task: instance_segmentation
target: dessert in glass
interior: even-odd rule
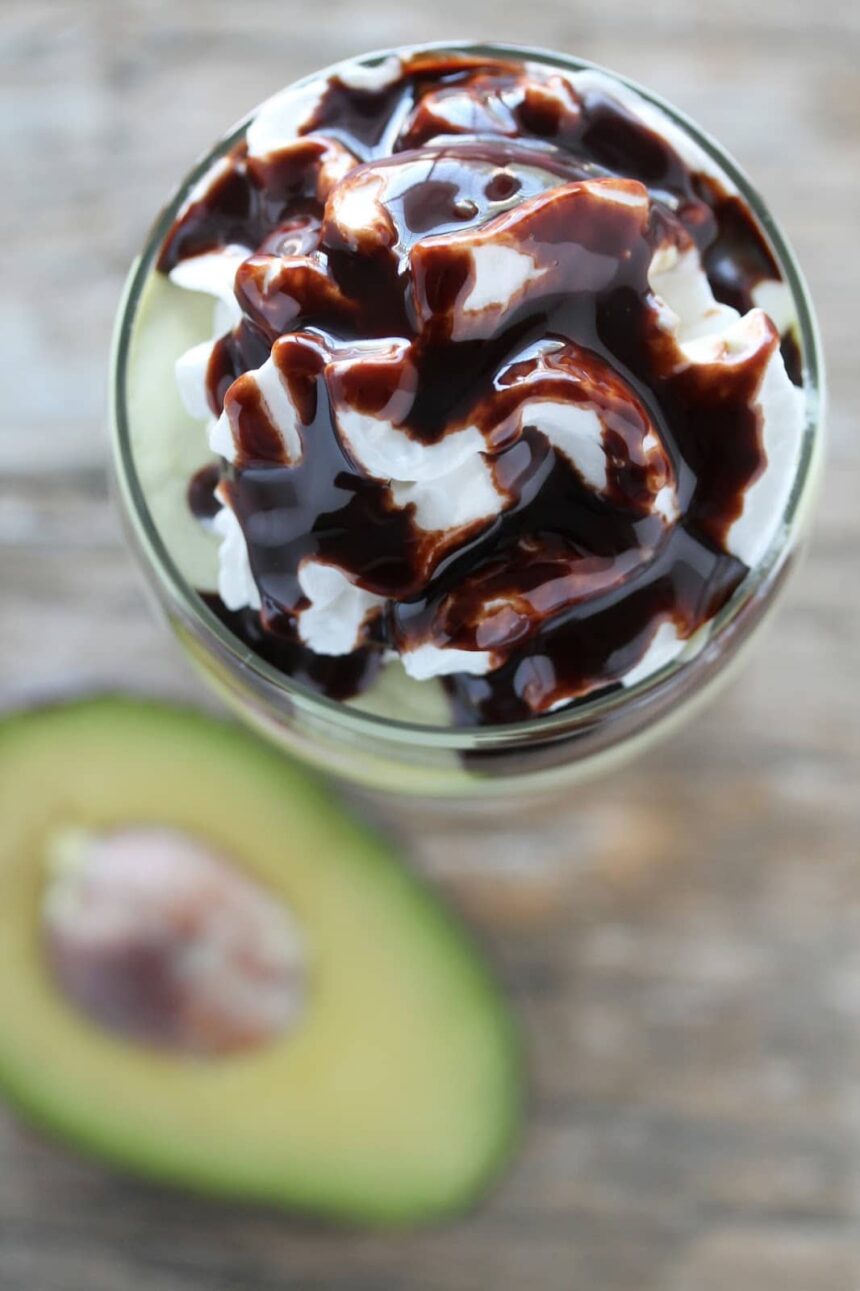
[[[821,359],[811,304],[793,257],[765,206],[727,154],[678,112],[625,80],[559,53],[475,44],[405,48],[356,58],[294,84],[255,110],[194,168],[157,221],[130,278],[117,327],[113,383],[114,445],[121,497],[134,544],[180,642],[229,706],[272,740],[328,771],[376,790],[476,798],[559,789],[633,752],[697,709],[771,606],[798,549],[821,442]]]

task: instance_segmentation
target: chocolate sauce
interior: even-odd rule
[[[259,613],[249,608],[238,611],[229,611],[216,593],[199,593],[207,607],[231,633],[241,639],[258,655],[277,669],[296,679],[310,689],[335,700],[347,700],[369,688],[377,676],[383,658],[377,645],[368,646],[347,655],[334,657],[316,654],[301,643],[288,616],[271,615],[264,627]]]
[[[187,493],[188,505],[192,514],[201,521],[211,520],[220,511],[222,504],[215,493],[220,481],[220,469],[217,463],[206,465],[196,472],[189,482]]]
[[[780,279],[779,269],[762,233],[752,221],[748,206],[737,195],[721,196],[715,190],[715,185],[710,181],[711,204],[716,223],[716,234],[703,251],[703,262],[716,299],[744,312],[752,306],[752,289],[765,279]]]
[[[799,343],[794,331],[789,331],[782,336],[780,348],[787,373],[794,386],[803,387],[803,357]]]
[[[666,241],[697,248],[716,298],[745,312],[758,282],[780,277],[770,249],[748,206],[688,166],[668,142],[609,95],[590,90],[579,97],[557,73],[538,79],[514,63],[427,56],[408,62],[397,81],[374,93],[332,79],[295,145],[261,161],[238,144],[211,187],[184,211],[165,240],[158,267],[166,273],[182,258],[235,242],[249,249],[235,283],[243,321],[217,343],[208,370],[208,402],[229,418],[237,451],[219,475],[245,536],[263,608],[230,613],[212,596],[206,600],[221,621],[275,667],[333,698],[346,698],[371,684],[384,651],[423,644],[492,651],[496,666],[485,675],[446,678],[458,722],[512,722],[619,681],[643,656],[659,623],[670,622],[685,639],[725,604],[748,570],[725,550],[726,532],[742,510],[744,492],[765,466],[755,394],[779,338],[771,327],[732,370],[684,367],[658,326],[647,274],[655,249]],[[387,479],[373,478],[353,457],[337,417],[344,408],[385,417],[425,446],[468,424],[480,429],[502,510],[447,534],[420,529],[410,507],[395,506]],[[308,558],[335,566],[386,603],[367,617],[357,650],[341,659],[316,655],[298,640],[296,617],[306,607],[298,572]],[[607,484],[596,491],[522,412],[526,399],[537,396],[598,413],[604,428]],[[472,319],[464,310],[473,264],[462,235],[526,246],[539,272],[506,306]],[[299,447],[287,445],[251,374],[270,358],[297,411]],[[345,182],[379,215],[357,232],[328,198]],[[214,478],[195,476],[188,495],[195,515],[212,516]],[[667,524],[656,511],[661,490],[673,492],[680,514]],[[377,360],[361,347],[378,340]]]

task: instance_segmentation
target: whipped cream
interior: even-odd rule
[[[274,97],[250,121],[244,167],[256,182],[296,192],[299,208],[318,204],[299,231],[265,235],[249,220],[249,237],[184,255],[168,268],[175,285],[214,297],[213,334],[178,358],[175,376],[185,407],[206,425],[209,447],[237,473],[312,470],[318,410],[324,404],[346,464],[376,489],[374,506],[403,519],[412,573],[394,598],[376,574],[309,552],[300,559],[285,610],[309,650],[332,658],[353,653],[373,637],[378,620],[394,612],[383,639],[413,678],[493,674],[555,616],[600,596],[608,604],[658,559],[675,530],[686,533],[713,448],[702,449],[696,485],[677,445],[666,438],[665,416],[621,352],[608,361],[570,337],[528,329],[520,347],[500,344],[524,320],[542,318],[562,298],[600,301],[644,251],[641,300],[630,322],[663,387],[689,391],[692,411],[725,405],[728,430],[741,415],[757,427],[759,461],[737,487],[734,514],[711,519],[717,503],[701,507],[704,540],[749,568],[761,561],[777,534],[795,476],[804,425],[803,395],[787,376],[778,339],[793,323],[790,291],[775,277],[754,282],[744,311],[716,299],[702,254],[684,224],[681,198],[651,191],[633,175],[605,173],[606,157],[578,159],[528,131],[550,115],[560,135],[608,112],[668,146],[678,167],[707,178],[725,199],[737,190],[701,146],[656,106],[603,72],[558,73],[536,65],[480,70],[419,96],[410,109],[381,107],[387,150],[380,155],[365,139],[331,138],[333,89],[381,102],[410,76],[408,57],[391,57],[374,66],[346,64],[331,78]],[[569,470],[586,508],[620,508],[629,533],[624,551],[542,552],[528,535],[509,548],[523,583],[494,569],[446,590],[422,629],[406,623],[400,608],[523,502],[542,453]],[[228,610],[261,609],[272,595],[259,571],[259,552],[287,541],[277,507],[245,516],[228,481],[219,488],[220,596]],[[681,623],[670,607],[650,619],[593,673],[530,691],[532,710],[552,709],[608,681],[637,685],[682,654],[699,623]],[[500,359],[476,404],[455,400],[441,432],[416,433],[426,400],[426,355],[447,346],[452,380],[464,386],[461,364],[481,364],[481,346],[498,347]],[[267,335],[270,353],[230,382],[216,414],[212,374],[224,333],[244,328]],[[376,331],[373,300],[359,274],[374,265],[386,292],[396,280],[405,292],[398,332]],[[217,205],[224,161],[197,188],[177,223],[198,203]],[[521,480],[514,456],[528,442],[531,458]],[[425,205],[417,217],[408,205],[417,193]],[[507,152],[485,136],[514,139]]]

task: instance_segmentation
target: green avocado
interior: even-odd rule
[[[386,844],[340,809],[322,784],[233,724],[153,702],[106,696],[14,715],[0,722],[0,1086],[19,1109],[42,1127],[130,1171],[213,1194],[277,1203],[330,1217],[379,1224],[411,1223],[461,1208],[474,1200],[507,1158],[517,1137],[522,1095],[518,1045],[509,1015],[469,941],[418,881],[396,862]],[[152,826],[224,856],[300,929],[308,983],[302,1009],[290,1026],[259,1044],[222,1053],[198,1054],[151,1043],[101,1024],[66,990],[46,948],[46,892],[50,885],[48,862],[61,838],[111,837],[119,830]]]

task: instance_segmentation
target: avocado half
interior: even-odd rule
[[[381,840],[338,808],[326,787],[237,726],[154,702],[108,696],[15,715],[0,722],[0,1087],[27,1116],[50,1131],[132,1172],[214,1194],[277,1203],[333,1217],[376,1223],[413,1222],[464,1207],[476,1198],[507,1157],[516,1138],[521,1108],[520,1064],[514,1026],[486,970],[465,935]],[[63,991],[44,951],[45,858],[55,837],[67,829],[97,833],[150,824],[183,834],[229,858],[300,924],[308,962],[308,998],[295,1026],[252,1050],[200,1058],[131,1040],[98,1024]]]

